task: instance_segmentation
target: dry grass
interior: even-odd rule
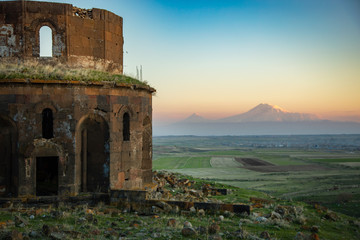
[[[131,77],[119,74],[114,74],[107,72],[91,69],[84,69],[86,68],[79,69],[69,68],[62,64],[58,64],[54,66],[41,64],[41,63],[28,61],[30,62],[15,64],[17,63],[8,63],[4,62],[0,63],[0,79],[28,79],[51,80],[80,81],[85,82],[111,82],[122,83],[135,84],[144,86],[148,86],[147,81],[141,81]]]

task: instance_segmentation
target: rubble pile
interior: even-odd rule
[[[73,5],[73,15],[76,16],[77,16],[84,19],[93,19],[93,14],[91,9],[86,9],[75,7]]]
[[[222,201],[216,199],[212,199],[208,197],[216,195],[221,195],[222,193],[215,188],[209,184],[204,184],[202,185],[198,184],[194,181],[184,178],[179,179],[176,175],[172,173],[162,172],[154,172],[154,177],[153,178],[155,185],[151,190],[148,189],[147,195],[147,199],[154,200],[182,201],[193,202],[218,203],[222,203]]]

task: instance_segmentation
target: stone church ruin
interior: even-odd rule
[[[142,190],[147,183],[152,183],[152,94],[156,91],[148,86],[111,82],[93,82],[27,79],[10,79],[2,78],[0,84],[0,197],[15,196],[75,196],[83,192],[109,192],[109,190]],[[115,73],[123,74],[123,22],[121,17],[103,9],[94,9],[88,10],[76,8],[69,4],[29,1],[0,1],[0,58],[2,62],[8,61],[13,62],[35,61],[53,65],[60,63],[72,68],[90,68]],[[40,56],[40,30],[44,27],[50,28],[52,37],[52,51],[50,57]]]

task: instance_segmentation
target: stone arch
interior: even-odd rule
[[[33,182],[32,187],[29,192],[38,196],[57,195],[59,194],[60,187],[63,183],[62,177],[66,177],[66,169],[68,158],[68,156],[62,146],[48,139],[36,139],[29,146],[25,152],[24,157],[24,165],[25,175],[27,179],[31,182]]]
[[[41,27],[39,31],[39,56],[42,57],[53,57],[53,32],[51,28],[45,25]],[[47,48],[50,47],[50,49]]]
[[[131,137],[132,123],[134,115],[133,110],[128,106],[122,106],[119,110],[116,115],[118,118],[118,120],[121,124],[118,125],[121,126],[120,132],[122,132],[122,140],[125,141],[130,141]]]
[[[85,192],[91,191],[92,192],[107,192],[109,188],[110,162],[110,137],[109,126],[105,118],[104,114],[99,114],[97,110],[82,117],[78,123],[76,129],[76,175],[77,173],[76,179],[80,191]]]
[[[4,196],[15,195],[17,194],[17,181],[14,180],[17,179],[18,171],[16,170],[18,165],[16,159],[17,161],[17,129],[16,125],[9,117],[0,115],[0,176],[0,196]]]
[[[52,52],[51,57],[53,57],[56,55],[54,51],[56,47],[54,47],[57,42],[56,36],[59,31],[57,26],[52,20],[48,19],[37,19],[33,21],[31,25],[35,35],[33,38],[35,40],[33,44],[33,55],[35,55],[35,57],[41,57],[40,54],[40,31],[42,27],[46,27],[50,28],[51,32]]]
[[[44,101],[37,103],[35,106],[35,112],[41,114],[44,109],[48,108],[52,110],[53,114],[57,113],[57,109],[53,103],[54,102],[48,101]]]

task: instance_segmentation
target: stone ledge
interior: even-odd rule
[[[29,79],[0,79],[0,84],[47,84],[68,85],[72,85],[93,86],[98,87],[119,88],[128,88],[134,90],[143,90],[147,91],[151,93],[155,93],[157,91],[153,88],[136,84],[117,83],[111,82],[98,82],[92,81],[86,82],[82,81],[78,81],[56,80],[51,80]]]

